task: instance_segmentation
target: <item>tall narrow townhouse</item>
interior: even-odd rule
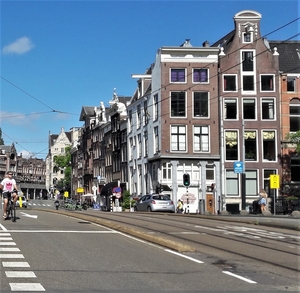
[[[260,26],[261,14],[255,11],[245,10],[237,13],[234,17],[235,29],[213,45],[221,47],[221,52],[219,60],[219,69],[220,125],[222,165],[221,173],[222,183],[222,197],[225,198],[223,208],[232,213],[237,213],[241,210],[248,210],[258,195],[259,189],[264,188],[272,198],[276,194],[278,189],[270,189],[270,174],[280,174],[280,110],[278,52],[271,50],[267,40],[262,38],[260,34]]]
[[[129,150],[139,150],[141,140],[144,144],[145,151],[144,166],[135,165],[135,152],[129,155],[133,162],[129,174],[129,179],[132,187],[136,186],[137,194],[162,192],[170,195],[175,204],[179,199],[183,200],[186,212],[194,213],[208,211],[215,214],[220,208],[220,162],[219,147],[218,86],[217,69],[219,48],[213,48],[206,42],[200,47],[193,47],[188,39],[181,46],[169,47],[161,47],[157,52],[155,62],[151,67],[151,88],[143,94],[143,99],[129,115],[129,124],[138,125],[141,121],[147,125],[136,139],[129,137]],[[189,174],[190,182],[185,186],[182,178],[185,173]],[[143,184],[144,180],[145,189],[139,189],[138,186]],[[140,176],[140,170],[145,175]],[[130,123],[131,116],[134,120]]]
[[[287,134],[299,132],[300,130],[300,41],[293,40],[289,41],[270,41],[270,48],[276,48],[279,55],[280,85],[281,103],[281,154],[282,172],[280,175],[282,196],[300,196],[300,156],[295,149],[295,144],[290,143]]]

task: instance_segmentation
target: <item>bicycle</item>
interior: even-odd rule
[[[12,221],[12,222],[16,222],[16,207],[12,197],[11,196],[9,200],[8,200],[6,213],[7,215],[6,219],[5,220],[9,219],[9,215],[10,217]]]

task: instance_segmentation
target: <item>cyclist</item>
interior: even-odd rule
[[[7,217],[6,211],[7,209],[8,199],[9,201],[12,195],[13,199],[14,204],[15,204],[18,198],[18,190],[15,179],[12,178],[13,174],[12,171],[9,171],[5,173],[7,175],[2,181],[0,184],[0,189],[2,189],[3,199],[4,203],[3,208],[4,213],[2,217],[6,219]]]

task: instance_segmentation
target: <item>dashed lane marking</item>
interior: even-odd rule
[[[36,291],[46,291],[43,286],[39,283],[10,283],[11,290],[14,291],[31,291],[29,292]]]

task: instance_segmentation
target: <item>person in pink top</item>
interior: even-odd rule
[[[15,179],[12,178],[13,174],[11,170],[6,173],[7,175],[2,181],[0,184],[0,188],[2,191],[4,205],[3,206],[3,212],[4,210],[3,218],[6,218],[7,216],[6,212],[7,208],[8,201],[12,196],[13,198],[14,204],[16,203],[18,196],[17,197],[18,191],[18,190]]]

